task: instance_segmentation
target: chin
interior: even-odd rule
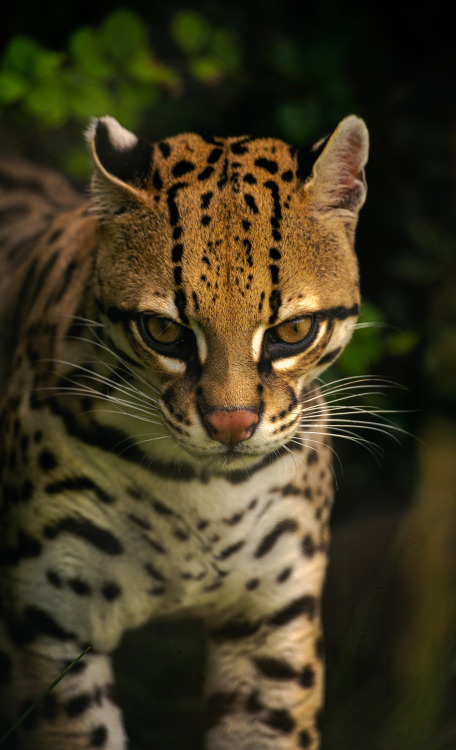
[[[215,452],[197,453],[189,452],[193,459],[197,459],[199,465],[211,472],[221,474],[227,474],[239,470],[247,470],[259,463],[265,458],[266,453],[254,453],[240,450],[236,448],[225,447],[225,449]]]

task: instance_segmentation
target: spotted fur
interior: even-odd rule
[[[0,303],[5,345],[1,421],[2,439],[0,689],[5,718],[12,723],[89,644],[92,649],[40,704],[16,734],[20,748],[53,750],[95,747],[123,750],[127,747],[109,656],[125,632],[157,616],[194,615],[205,624],[210,649],[206,685],[207,750],[293,750],[319,747],[323,686],[323,666],[320,603],[328,552],[328,524],[332,492],[327,413],[315,379],[343,350],[356,322],[359,303],[358,274],[353,245],[358,212],[365,198],[363,170],[368,155],[365,123],[353,116],[342,121],[332,136],[307,152],[268,138],[213,138],[187,133],[149,145],[106,116],[92,124],[88,136],[94,163],[92,197],[88,205],[55,175],[7,160],[0,173],[2,236]]]

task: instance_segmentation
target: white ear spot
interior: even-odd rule
[[[110,116],[104,116],[100,118],[94,118],[90,124],[86,132],[86,136],[88,143],[92,142],[95,137],[98,123],[101,122],[105,125],[108,131],[110,141],[115,149],[119,151],[127,151],[133,148],[138,142],[138,137],[133,133],[121,126],[116,119]]]
[[[120,125],[114,117],[106,116],[99,119],[106,125],[111,142],[117,150],[126,151],[134,147],[138,142],[137,136]]]

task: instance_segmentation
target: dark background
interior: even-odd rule
[[[385,749],[436,750],[456,748],[455,692],[456,390],[456,283],[455,214],[456,156],[455,41],[447,3],[410,8],[405,5],[330,1],[307,3],[266,2],[131,2],[128,7],[143,31],[142,38],[126,23],[123,39],[106,22],[122,3],[32,2],[9,4],[1,26],[3,59],[0,65],[1,151],[18,153],[62,169],[82,185],[87,183],[88,165],[81,134],[90,116],[110,113],[151,141],[183,130],[276,136],[303,146],[319,139],[351,111],[365,118],[371,134],[371,156],[368,167],[368,201],[362,212],[357,238],[364,304],[363,320],[382,324],[359,331],[332,375],[336,378],[365,373],[387,377],[406,388],[386,390],[381,405],[396,412],[394,423],[412,436],[401,435],[400,445],[379,435],[375,439],[384,452],[378,462],[360,446],[335,442],[344,469],[336,468],[338,491],[334,514],[334,543],[326,606],[328,681],[325,750]],[[141,656],[135,659],[128,643],[120,655],[121,687],[130,703],[130,733],[139,748],[149,746],[149,716],[154,706],[162,744],[172,747],[171,735],[184,737],[187,748],[198,746],[197,694],[202,679],[197,657],[201,651],[193,624],[158,628],[160,646],[146,658],[154,663],[155,681],[140,682],[145,650],[151,648],[149,631],[131,639]],[[35,41],[34,50],[10,51],[21,34]],[[167,688],[178,686],[178,703],[166,703]],[[163,70],[154,78],[146,58]],[[176,728],[176,710],[184,717]]]

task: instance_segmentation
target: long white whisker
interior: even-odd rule
[[[128,396],[132,399],[136,399],[138,403],[143,404],[145,399],[151,404],[155,406],[156,400],[149,395],[144,393],[127,382],[125,386],[116,383],[111,379],[98,373],[94,372],[90,369],[82,365],[78,365],[64,360],[53,359],[55,360],[42,360],[69,366],[74,370],[81,372],[87,380],[91,380],[107,387],[110,389],[114,389]],[[67,375],[63,375],[62,380],[80,387],[85,387],[89,393],[89,387]],[[93,389],[91,392],[93,396],[102,395],[100,391]],[[56,386],[56,390],[63,390],[60,386]]]

